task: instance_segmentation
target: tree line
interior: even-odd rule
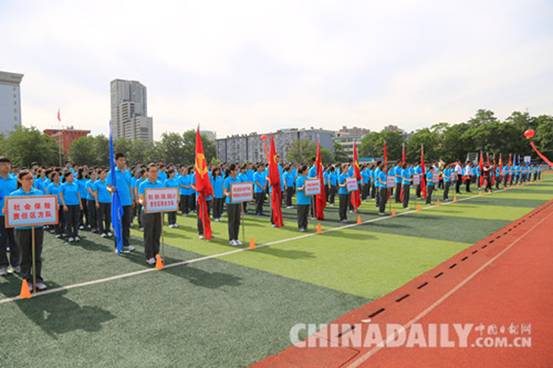
[[[384,141],[387,145],[389,160],[401,159],[401,148],[404,143],[408,162],[419,161],[420,147],[424,145],[426,161],[442,159],[447,162],[466,159],[467,152],[487,152],[491,154],[502,153],[505,158],[511,153],[534,156],[533,152],[523,135],[524,130],[532,129],[536,131],[535,143],[546,155],[553,158],[553,116],[549,115],[532,116],[526,112],[515,111],[503,121],[497,118],[493,111],[481,109],[468,121],[457,123],[440,122],[429,127],[407,132],[394,125],[390,125],[379,131],[371,131],[358,142],[359,156],[381,157]],[[161,161],[180,165],[193,164],[195,153],[195,130],[189,130],[182,133],[164,133],[160,140],[152,143],[119,139],[114,142],[116,152],[124,152],[130,164]],[[56,141],[34,128],[20,127],[6,138],[0,134],[0,155],[8,156],[17,166],[28,167],[35,163],[45,166],[57,166],[60,160],[58,147]],[[63,156],[62,161],[70,160],[78,165],[101,166],[109,166],[109,139],[103,135],[81,137],[72,143],[67,157]],[[288,149],[286,160],[296,162],[310,162],[315,154],[315,142],[302,140],[293,143]],[[323,163],[344,162],[350,160],[340,147],[335,145],[332,151],[325,148],[321,149]],[[216,148],[214,142],[203,137],[206,159],[210,162],[216,159]]]

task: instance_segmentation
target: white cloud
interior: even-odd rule
[[[115,78],[137,79],[148,87],[149,114],[153,116],[156,137],[164,131],[180,131],[202,123],[202,128],[216,130],[219,136],[288,127],[320,126],[335,129],[344,124],[356,124],[378,129],[391,122],[411,130],[438,121],[464,121],[479,107],[491,108],[503,117],[513,110],[528,108],[531,113],[549,113],[553,68],[552,30],[549,24],[553,11],[547,1],[399,1],[386,3],[379,1],[94,1],[37,1],[5,1],[0,4],[0,33],[4,34],[0,69],[25,73],[22,89],[24,123],[45,128],[56,124],[55,113],[60,105],[65,121],[97,133],[106,132],[109,115],[109,81]]]

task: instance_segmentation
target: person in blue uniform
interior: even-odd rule
[[[179,181],[176,177],[176,172],[174,168],[169,168],[166,173],[167,177],[163,183],[165,187],[170,188],[179,188]],[[176,228],[178,227],[177,220],[177,211],[172,211],[174,212],[169,212],[167,213],[168,219],[168,223],[170,228]]]
[[[376,174],[376,179],[378,191],[377,197],[378,197],[377,201],[379,210],[379,215],[381,216],[385,215],[385,211],[386,205],[388,198],[387,177],[388,177],[387,169],[382,162],[378,161],[377,164]]]
[[[54,233],[56,236],[56,238],[62,238],[64,233],[65,225],[65,214],[61,202],[59,194],[61,188],[60,179],[60,173],[57,171],[53,171],[50,175],[51,182],[48,186],[47,190],[47,194],[54,195],[58,196],[58,224],[54,226]]]
[[[267,189],[267,177],[265,173],[264,166],[262,163],[257,166],[257,170],[253,176],[253,181],[254,193],[256,206],[255,213],[258,216],[263,216],[263,208],[265,197],[265,193]]]
[[[224,182],[224,193],[226,197],[226,202],[228,221],[228,226],[229,244],[232,246],[239,246],[242,244],[238,239],[240,223],[240,203],[231,203],[231,185],[234,183],[239,183],[240,181],[237,177],[237,169],[235,164],[231,164],[228,169],[228,174]]]
[[[402,184],[401,188],[403,197],[403,208],[408,210],[409,206],[410,194],[410,190],[412,178],[412,173],[411,169],[408,165],[407,163],[404,163],[402,167]]]
[[[143,235],[144,243],[144,248],[146,263],[150,265],[154,265],[156,261],[155,257],[159,254],[160,248],[160,242],[162,227],[161,220],[162,222],[161,213],[143,213],[143,220],[144,231]],[[147,174],[148,178],[140,184],[138,189],[139,201],[144,207],[145,201],[144,197],[146,189],[164,188],[163,184],[158,179],[158,165],[151,163],[148,167]]]
[[[11,173],[11,161],[5,157],[0,157],[0,276],[4,276],[10,272],[19,272],[20,254],[19,249],[15,241],[14,232],[13,228],[5,228],[5,218],[3,212],[5,197],[17,189],[18,181]]]
[[[427,193],[426,204],[431,204],[432,200],[432,194],[434,190],[434,185],[435,185],[433,180],[434,174],[434,167],[431,166],[427,169],[426,174],[426,181]]]
[[[213,195],[214,199],[213,200],[213,217],[216,222],[220,222],[222,217],[224,205],[224,180],[221,174],[220,168],[216,167],[212,170],[211,182],[214,194]]]
[[[308,167],[305,165],[300,169],[298,177],[296,180],[296,195],[297,217],[298,228],[300,232],[304,232],[307,230],[308,222],[308,217],[309,209],[311,202],[311,198],[305,194],[305,181],[307,177],[308,173]]]
[[[344,223],[347,222],[347,211],[349,204],[349,195],[346,184],[348,176],[348,164],[342,164],[341,168],[341,172],[338,178],[338,184],[339,206],[339,221]]]
[[[108,184],[107,179],[107,170],[103,169],[98,169],[98,178],[94,183],[94,188],[93,193],[95,201],[97,225],[98,233],[103,237],[110,237],[114,234],[111,233],[111,212],[112,196],[107,187]]]
[[[94,233],[98,233],[97,214],[96,200],[94,195],[95,191],[94,184],[98,177],[98,170],[93,170],[90,174],[88,179],[85,184],[86,192],[87,190],[86,201],[86,205],[89,218],[89,223],[90,227],[89,229]]]
[[[34,228],[34,236],[35,242],[34,246],[35,260],[35,273],[34,278],[32,272],[32,257],[33,253],[32,240],[32,227],[18,227],[15,231],[15,241],[21,253],[21,275],[28,283],[30,290],[33,290],[32,279],[36,278],[36,290],[43,291],[47,289],[42,276],[42,257],[41,257],[43,245],[44,231],[43,227],[39,226]],[[26,170],[21,170],[17,177],[20,187],[8,195],[13,196],[37,196],[45,194],[37,189],[33,188],[33,177],[30,171]]]
[[[131,189],[131,173],[127,168],[125,155],[122,153],[117,153],[115,156],[115,161],[116,165],[115,170],[115,182],[112,182],[112,177],[111,172],[107,174],[108,185],[108,189],[111,193],[118,192],[121,203],[123,209],[122,224],[123,253],[128,253],[134,250],[134,247],[130,245],[130,228],[132,217],[133,197]]]
[[[68,243],[77,242],[80,240],[79,233],[79,225],[80,213],[82,205],[80,195],[79,186],[74,181],[74,176],[73,172],[69,171],[64,174],[64,182],[60,187],[59,197],[64,211],[65,219],[66,235]]]

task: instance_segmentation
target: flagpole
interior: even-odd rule
[[[33,294],[36,294],[36,283],[37,279],[36,274],[36,243],[35,230],[35,226],[31,227],[31,231],[32,259],[32,278]]]

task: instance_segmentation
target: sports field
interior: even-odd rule
[[[542,182],[490,194],[471,193],[458,196],[457,202],[423,207],[421,211],[402,211],[396,203],[397,217],[377,217],[373,201],[365,202],[361,209],[362,224],[357,224],[352,213],[350,224],[344,226],[337,221],[337,207],[327,208],[327,221],[321,222],[323,234],[316,234],[313,221],[307,234],[296,232],[295,210],[285,210],[285,228],[273,230],[267,217],[246,216],[244,240],[255,239],[257,250],[227,246],[225,222],[213,223],[214,241],[198,241],[195,217],[178,217],[180,229],[164,229],[166,269],[159,271],[146,266],[140,243],[141,233],[133,229],[137,251],[129,256],[114,256],[112,242],[86,232],[79,245],[68,245],[50,236],[45,240],[43,272],[50,290],[29,300],[13,300],[19,294],[20,280],[12,276],[0,280],[0,367],[176,367],[243,367],[289,346],[289,330],[296,323],[324,323],[393,290],[547,201],[553,198],[553,175],[546,175]]]

